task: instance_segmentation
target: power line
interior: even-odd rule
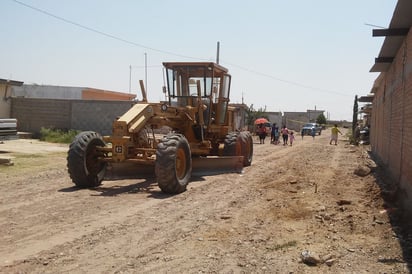
[[[375,27],[383,29],[385,29],[385,27],[380,26],[372,24],[366,23],[364,23],[364,25],[371,26],[371,27]]]
[[[18,0],[10,0],[18,4],[46,15],[48,16],[83,29],[87,30],[106,37],[131,45],[157,52],[184,58],[196,60],[211,61],[207,59],[193,57],[159,49],[154,48],[119,37],[81,24],[73,21],[51,13],[44,10],[25,3]],[[332,93],[338,95],[345,96],[349,95],[329,90],[322,89],[283,79],[270,75],[246,68],[238,65],[225,62],[227,64],[252,73],[281,82],[301,87],[306,89],[310,89],[315,90],[326,93]],[[136,65],[131,67],[137,67]],[[151,67],[156,67],[154,66],[148,66]]]
[[[95,29],[67,19],[57,15],[51,13],[41,9],[22,2],[17,0],[11,0],[18,4],[26,7],[54,18],[56,19],[75,26],[95,33],[114,39],[128,44],[147,49],[153,51],[184,58],[199,60],[207,60],[184,55],[178,54],[171,52],[154,48],[128,40],[105,32],[100,31]]]
[[[268,74],[263,73],[253,70],[240,66],[226,62],[223,62],[231,66],[236,67],[243,70],[248,71],[250,72],[264,77],[273,79],[277,81],[286,83],[292,85],[298,86],[307,89],[317,90],[317,91],[325,93],[330,93],[342,96],[353,96],[351,95],[350,95],[334,91],[325,89],[321,89],[319,88],[306,85],[300,83],[282,79]]]

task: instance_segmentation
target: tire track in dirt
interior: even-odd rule
[[[320,253],[335,252],[342,261],[340,265],[316,267],[314,271],[336,273],[354,272],[346,265],[357,260],[347,253],[351,238],[346,234],[350,228],[347,217],[356,213],[342,211],[334,205],[336,191],[344,193],[345,189],[340,187],[339,181],[331,180],[337,175],[345,180],[354,178],[346,171],[356,163],[340,144],[336,147],[329,146],[327,137],[320,136],[296,141],[293,147],[275,146],[269,144],[256,145],[252,166],[245,168],[243,174],[227,174],[194,177],[186,192],[173,196],[162,194],[152,179],[132,179],[105,181],[101,187],[95,190],[73,190],[67,177],[61,179],[50,195],[56,198],[50,199],[39,195],[41,202],[32,202],[39,210],[43,204],[47,211],[37,216],[39,224],[29,234],[42,228],[40,221],[44,220],[45,231],[37,234],[34,243],[39,245],[21,260],[9,262],[7,267],[0,267],[0,272],[33,272],[50,273],[63,272],[84,273],[92,271],[98,273],[166,273],[170,272],[191,273],[207,272],[228,273],[294,272],[303,273],[311,270],[297,260],[300,251],[309,248]],[[17,207],[16,213],[22,214],[23,226],[28,226],[33,220],[23,208]],[[331,218],[330,223],[343,226],[330,231],[327,223],[321,221],[314,216],[322,214]],[[45,215],[53,213],[63,215],[66,227]],[[373,260],[360,253],[355,253],[368,266]],[[343,235],[340,242],[329,240],[336,235]],[[49,186],[40,182],[39,193]],[[353,162],[341,164],[345,156]],[[4,251],[0,251],[1,257],[11,244],[7,243]],[[362,244],[367,246],[367,238],[363,235]],[[59,234],[67,234],[68,238],[59,238]],[[384,272],[391,267],[379,266]],[[45,203],[54,203],[49,208]],[[319,185],[315,194],[315,183]],[[353,231],[360,233],[361,229]],[[41,246],[42,241],[47,243]]]

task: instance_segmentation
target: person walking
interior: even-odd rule
[[[279,135],[279,129],[276,124],[277,123],[273,123],[271,130],[271,142],[272,144],[276,144],[278,143]]]
[[[331,128],[331,137],[330,144],[331,146],[333,141],[335,145],[337,145],[338,137],[338,132],[341,136],[342,134],[338,128],[336,123],[335,125],[334,123],[334,127]]]
[[[281,132],[282,133],[283,143],[284,146],[288,144],[288,141],[289,131],[285,125],[283,125]]]
[[[258,132],[259,136],[260,144],[264,144],[265,139],[267,134],[265,125],[262,123],[263,124],[259,124]]]
[[[276,125],[275,133],[275,137],[274,144],[277,145],[279,144],[279,135],[280,135],[278,126]]]
[[[317,130],[313,127],[311,130],[311,135],[313,138],[314,139],[315,139],[316,131]]]
[[[290,145],[291,147],[295,139],[294,132],[292,131],[290,131],[289,138]]]

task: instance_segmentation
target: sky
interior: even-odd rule
[[[220,45],[219,63],[228,69],[232,77],[230,103],[244,103],[254,108],[277,112],[304,111],[311,109],[324,110],[327,118],[334,120],[352,120],[355,95],[361,96],[369,93],[378,74],[369,72],[383,44],[383,37],[372,37],[372,29],[388,28],[397,0],[351,0],[341,1],[319,0],[257,0],[253,1],[233,0],[210,0],[206,1],[184,0],[1,0],[0,49],[0,78],[22,81],[26,84],[88,87],[135,94],[141,99],[139,81],[144,79],[150,103],[164,100],[162,62],[216,61],[218,41]]]

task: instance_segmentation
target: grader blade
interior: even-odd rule
[[[197,176],[204,175],[210,175],[226,173],[241,173],[243,169],[243,156],[210,156],[206,157],[192,158],[192,174]]]

